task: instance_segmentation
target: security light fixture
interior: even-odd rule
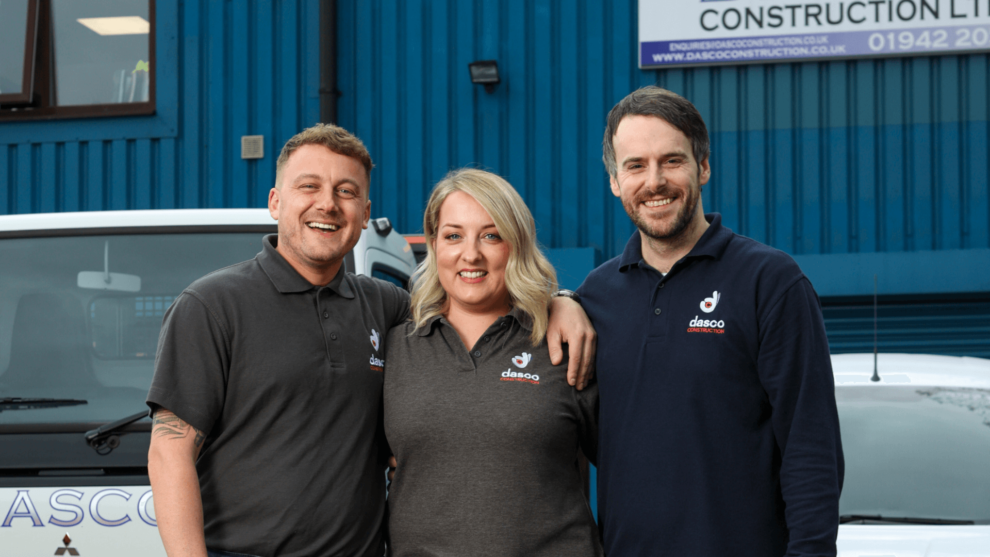
[[[497,85],[500,81],[497,62],[496,60],[485,60],[470,63],[469,67],[472,83],[479,84],[483,84],[487,93],[492,93]]]
[[[98,34],[103,36],[112,35],[123,35],[148,34],[150,30],[150,22],[139,16],[122,16],[117,17],[82,18],[76,19],[79,23],[87,27]]]

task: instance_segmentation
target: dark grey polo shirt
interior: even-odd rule
[[[262,251],[256,258],[209,274],[193,283],[175,301],[164,318],[148,405],[167,408],[207,435],[197,466],[202,495],[207,547],[214,549],[262,556],[358,556],[383,555],[381,527],[385,510],[381,431],[381,397],[385,331],[408,318],[409,294],[386,282],[341,272],[325,287],[312,286],[275,250],[276,235],[265,237]]]
[[[399,465],[388,496],[391,556],[602,556],[598,531],[583,492],[577,465],[578,447],[593,460],[597,449],[597,384],[578,392],[566,383],[566,363],[553,367],[545,342],[535,347],[530,342],[528,320],[519,320],[516,310],[494,322],[470,351],[466,350],[456,331],[442,318],[437,317],[417,333],[409,322],[389,331],[385,380],[385,431]]]

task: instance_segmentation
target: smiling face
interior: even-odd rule
[[[336,274],[345,256],[357,242],[370,217],[370,202],[368,198],[368,175],[361,162],[354,158],[338,154],[320,145],[308,144],[300,147],[289,157],[283,170],[281,188],[272,188],[269,198],[269,209],[272,217],[278,221],[278,252],[305,278],[314,284],[327,284]]]
[[[614,195],[620,198],[627,213],[642,233],[654,240],[674,241],[706,224],[700,199],[701,187],[709,181],[710,169],[707,158],[699,163],[694,159],[691,143],[685,134],[667,122],[657,117],[636,115],[623,118],[613,138],[617,168],[616,175],[610,178],[611,189]]]
[[[472,196],[459,190],[447,196],[440,208],[436,238],[434,242],[440,284],[446,292],[451,309],[473,313],[496,313],[503,314],[509,312],[510,298],[505,283],[505,271],[510,251],[508,243],[502,240],[492,218]]]

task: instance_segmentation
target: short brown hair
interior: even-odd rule
[[[694,105],[682,96],[657,86],[646,86],[629,94],[611,109],[607,117],[607,124],[603,141],[603,161],[610,176],[616,176],[617,168],[613,139],[623,118],[627,116],[652,116],[662,119],[682,132],[691,143],[693,155],[698,165],[710,156],[710,144],[706,126],[700,114]]]
[[[282,183],[282,173],[287,162],[292,153],[303,145],[312,144],[321,145],[338,154],[353,158],[362,163],[370,181],[370,173],[374,165],[367,149],[361,140],[346,130],[337,125],[319,123],[298,133],[287,141],[283,147],[276,163],[276,175],[275,188],[280,190]]]

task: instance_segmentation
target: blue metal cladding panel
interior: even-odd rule
[[[606,258],[620,253],[633,229],[620,204],[612,197],[600,158],[605,117],[612,105],[638,86],[658,84],[684,95],[698,106],[711,132],[713,178],[702,194],[705,210],[721,212],[728,227],[796,255],[971,249],[990,247],[988,110],[990,106],[990,58],[987,54],[674,69],[643,71],[636,65],[637,0],[409,0],[339,0],[339,123],[364,139],[378,165],[373,178],[373,213],[392,217],[401,232],[421,231],[422,212],[430,189],[448,170],[472,164],[504,175],[520,192],[537,218],[541,243],[552,248],[594,247]],[[497,59],[502,81],[491,95],[469,81],[468,62]]]
[[[157,114],[153,116],[18,123],[0,122],[0,214],[57,211],[216,207],[266,207],[269,190],[274,181],[275,162],[283,143],[298,131],[319,121],[319,0],[157,0],[156,5],[157,58],[158,62]],[[264,135],[265,155],[261,160],[240,159],[241,135]]]

